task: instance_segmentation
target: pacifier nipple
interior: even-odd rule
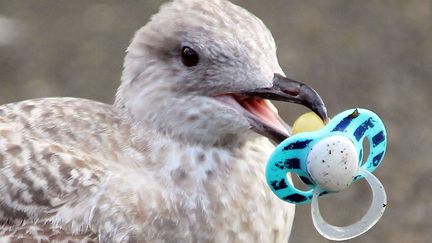
[[[297,120],[293,123],[292,130],[293,131],[291,131],[293,135],[300,133],[307,132],[312,132],[320,129],[324,127],[324,123],[320,117],[313,112],[309,112],[304,114],[297,118]]]

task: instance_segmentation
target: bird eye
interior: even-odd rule
[[[189,47],[183,47],[182,50],[181,56],[182,62],[185,66],[190,67],[197,65],[199,61],[199,56],[197,52],[191,48]]]

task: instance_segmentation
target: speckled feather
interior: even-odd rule
[[[273,74],[281,71],[276,58],[274,43],[270,33],[256,17],[225,0],[202,1],[194,0],[178,0],[161,8],[161,12],[137,33],[128,50],[121,84],[114,106],[88,100],[71,98],[50,98],[31,100],[0,106],[0,242],[20,242],[24,240],[46,242],[288,242],[295,208],[284,203],[272,195],[265,182],[264,172],[265,162],[274,147],[268,140],[250,131],[247,123],[240,114],[208,97],[211,92],[241,89],[265,85],[270,81]],[[178,44],[186,42],[203,50],[206,64],[193,71],[184,71],[173,52]],[[244,41],[247,34],[251,40]]]

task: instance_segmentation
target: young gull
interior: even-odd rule
[[[29,100],[0,106],[0,242],[36,241],[41,242],[288,242],[294,215],[294,206],[285,203],[274,196],[266,185],[264,174],[265,162],[274,148],[269,139],[278,142],[289,136],[289,127],[277,116],[277,111],[267,99],[303,104],[317,113],[323,120],[327,118],[326,109],[318,94],[306,85],[286,78],[278,63],[275,43],[270,32],[259,19],[244,9],[225,0],[176,0],[163,6],[158,14],[136,33],[127,51],[120,85],[113,105],[77,98],[48,98]]]

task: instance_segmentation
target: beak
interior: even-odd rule
[[[278,116],[276,108],[267,100],[275,100],[300,104],[309,108],[313,111],[326,123],[328,122],[327,110],[321,98],[315,90],[305,84],[287,78],[279,74],[274,74],[273,85],[269,87],[243,91],[238,93],[230,93],[223,95],[215,96],[216,99],[236,110],[247,118],[252,129],[257,133],[267,137],[277,143],[281,143],[285,139],[290,136],[290,127]]]
[[[265,99],[274,100],[293,103],[300,104],[307,107],[317,114],[326,124],[328,121],[328,117],[327,110],[325,106],[323,101],[317,92],[312,88],[303,83],[293,80],[287,78],[279,74],[274,74],[273,85],[274,86],[266,88],[261,88],[250,91],[242,92],[242,95],[250,97],[257,97]]]
[[[275,74],[272,87],[261,88],[243,92],[240,95],[244,98],[238,102],[248,111],[245,115],[248,119],[251,126],[254,131],[262,135],[267,137],[277,143],[281,143],[285,139],[290,136],[290,127],[281,119],[277,113],[271,114],[270,109],[266,108],[271,105],[271,103],[259,102],[256,100],[263,99],[274,100],[300,104],[307,107],[317,114],[326,124],[329,120],[326,108],[323,101],[319,95],[315,90],[303,83],[289,79],[279,74]]]

